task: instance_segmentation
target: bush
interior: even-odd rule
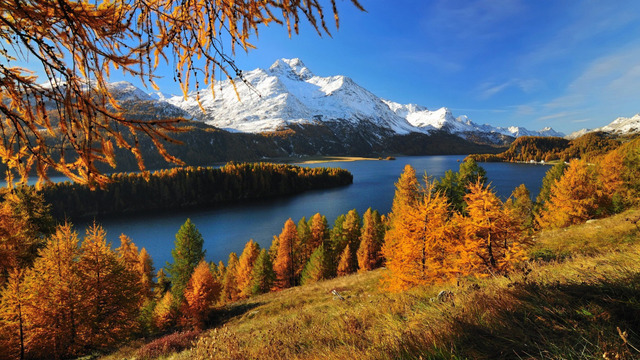
[[[140,348],[137,352],[137,357],[141,359],[151,359],[181,351],[191,347],[194,343],[196,339],[200,334],[200,331],[192,330],[193,331],[178,332],[164,336],[153,341]]]

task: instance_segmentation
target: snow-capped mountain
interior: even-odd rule
[[[567,139],[574,139],[588,133],[593,132],[605,132],[620,135],[640,133],[640,114],[637,114],[632,117],[628,118],[623,117],[619,117],[607,125],[598,128],[592,129],[582,129],[572,133],[566,136]]]
[[[412,104],[405,105],[382,99],[355,83],[351,78],[341,75],[325,77],[318,76],[306,67],[300,59],[279,59],[268,69],[257,69],[243,74],[248,87],[237,78],[235,90],[230,81],[216,82],[213,87],[215,94],[208,88],[188,94],[186,99],[181,96],[167,98],[167,102],[188,112],[192,118],[223,129],[240,132],[257,133],[274,131],[296,125],[315,125],[361,127],[368,127],[368,132],[378,138],[388,135],[404,135],[412,133],[427,134],[435,130],[441,130],[467,139],[481,136],[493,143],[503,143],[504,136],[515,137],[526,135],[547,136],[561,136],[550,128],[536,132],[517,127],[503,128],[475,124],[465,116],[455,117],[449,109],[442,108],[432,111],[423,106]]]

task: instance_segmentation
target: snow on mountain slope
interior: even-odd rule
[[[186,98],[182,96],[168,96],[162,93],[148,94],[126,82],[110,84],[110,88],[118,101],[154,101],[160,109],[164,106],[172,110],[181,109],[185,116],[229,131],[255,133],[274,131],[298,124],[321,124],[335,127],[346,126],[381,139],[390,134],[429,133],[435,130],[442,130],[468,139],[480,136],[496,143],[504,141],[504,136],[515,137],[527,135],[544,136],[555,136],[562,135],[548,128],[535,132],[519,127],[504,128],[475,124],[465,116],[454,117],[450,109],[444,107],[432,111],[423,106],[412,104],[405,105],[382,99],[357,84],[350,78],[342,75],[323,77],[313,74],[300,59],[279,59],[268,69],[256,69],[243,74],[243,79],[235,78],[235,88],[231,81],[218,81],[208,88],[189,93]]]
[[[244,77],[249,86],[245,86],[240,80],[236,79],[237,96],[230,81],[217,82],[214,86],[215,95],[211,93],[211,88],[188,94],[187,100],[180,97],[172,97],[168,102],[185,110],[195,118],[214,126],[230,130],[255,133],[278,130],[291,124],[310,124],[316,122],[347,121],[355,125],[365,120],[400,134],[405,134],[416,131],[406,120],[398,116],[385,105],[380,99],[345,76],[320,77],[315,75],[298,59],[279,59],[268,70],[258,69],[245,73]],[[205,111],[203,113],[198,105],[197,98]]]
[[[572,133],[566,136],[567,139],[574,139],[583,135],[587,133],[600,131],[605,132],[612,133],[620,135],[638,133],[640,132],[640,114],[637,114],[630,118],[619,117],[607,125],[599,128],[591,129],[582,129]]]
[[[539,131],[531,131],[521,127],[513,126],[507,128],[495,127],[487,124],[479,125],[473,122],[463,115],[458,118],[454,117],[450,109],[443,107],[437,110],[431,111],[425,107],[413,104],[403,105],[387,100],[383,100],[396,114],[405,118],[412,125],[418,128],[432,128],[446,131],[464,136],[465,134],[480,133],[503,135],[515,137],[526,136],[565,136],[549,128],[545,128]]]

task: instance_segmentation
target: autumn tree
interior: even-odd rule
[[[99,163],[115,166],[115,147],[122,148],[134,154],[143,170],[139,136],[149,137],[162,156],[171,161],[180,162],[165,151],[164,144],[168,140],[167,131],[176,131],[177,119],[138,120],[124,117],[108,90],[107,80],[112,70],[116,69],[125,75],[138,77],[156,89],[154,73],[160,63],[173,59],[174,76],[186,94],[190,87],[201,88],[200,80],[209,85],[221,74],[232,81],[237,76],[243,80],[242,73],[235,65],[232,58],[237,46],[246,52],[254,47],[248,40],[257,35],[260,27],[270,24],[286,24],[289,34],[298,33],[300,19],[306,20],[319,33],[329,33],[324,6],[318,1],[265,2],[252,0],[240,3],[208,2],[185,4],[168,1],[120,1],[77,2],[69,0],[53,2],[11,0],[0,4],[0,12],[8,14],[0,26],[3,64],[0,68],[0,109],[4,129],[0,149],[2,161],[25,179],[32,168],[45,179],[48,170],[53,169],[74,180],[99,185],[108,181],[96,168]],[[46,79],[38,79],[31,71],[20,67],[22,61],[32,63],[44,73]],[[338,26],[336,0],[329,0],[329,4]],[[50,137],[58,138],[57,145],[51,145]],[[358,1],[350,1],[361,9]]]
[[[221,285],[214,277],[206,261],[202,260],[195,269],[186,287],[185,293],[185,297],[187,304],[188,314],[195,327],[203,329],[211,307],[220,296]]]
[[[421,192],[419,197],[411,201],[397,201],[394,197],[394,204],[389,219],[389,229],[385,234],[382,252],[386,260],[386,267],[390,270],[389,275],[384,281],[388,289],[394,291],[402,290],[413,286],[445,281],[457,275],[458,271],[454,261],[457,245],[453,240],[449,224],[449,203],[441,191],[436,191],[434,183],[427,181],[426,186]],[[407,198],[406,189],[402,187],[399,180],[396,192],[399,199]],[[403,181],[409,180],[413,183],[413,177]]]
[[[538,210],[549,200],[551,193],[551,189],[555,182],[559,180],[562,176],[567,168],[567,165],[563,162],[559,162],[546,172],[541,185],[540,191],[536,199],[536,209]]]
[[[276,275],[276,282],[275,287],[278,289],[283,289],[297,285],[296,284],[296,274],[294,252],[294,248],[297,238],[297,231],[296,226],[292,219],[288,219],[285,223],[284,227],[281,233],[278,237],[278,245],[277,256],[274,262],[274,271]]]
[[[505,207],[501,201],[490,188],[479,182],[469,186],[469,192],[465,197],[468,215],[462,221],[462,249],[460,259],[460,263],[463,273],[481,275],[503,273],[511,269],[513,265],[525,259],[527,255],[524,251],[525,243],[521,229],[516,226],[518,220],[516,213]]]
[[[266,249],[262,249],[259,254],[255,262],[254,268],[251,276],[252,280],[251,287],[253,296],[255,295],[269,292],[273,286],[276,276],[274,272],[272,262],[268,252]]]
[[[373,211],[370,207],[363,216],[363,225],[361,233],[360,245],[357,252],[358,268],[359,271],[367,271],[372,270],[380,266],[381,262],[381,256],[380,252],[384,236],[384,231],[380,215],[377,211]]]
[[[139,281],[132,264],[130,268],[119,258],[106,241],[106,233],[101,226],[94,224],[86,229],[86,234],[80,248],[80,256],[78,260],[78,270],[80,274],[80,289],[84,291],[79,307],[79,317],[81,322],[78,333],[84,343],[93,348],[102,348],[111,346],[129,335],[132,331],[140,304]],[[137,249],[134,244],[130,243],[130,249]],[[138,259],[132,255],[132,263]]]
[[[170,290],[171,286],[171,281],[166,274],[164,268],[160,268],[156,274],[156,285],[153,290],[154,296],[157,300],[159,300],[164,297],[165,293]]]
[[[630,195],[627,191],[624,176],[625,172],[625,157],[622,152],[616,149],[611,151],[600,158],[597,164],[596,170],[598,185],[602,192],[601,202],[600,206],[607,209],[612,212],[618,212],[625,208],[628,204],[633,202]]]
[[[310,220],[311,225],[310,226],[310,233],[309,247],[314,250],[329,240],[329,233],[330,231],[326,217],[320,214],[321,213],[316,213]]]
[[[294,246],[295,271],[298,277],[299,277],[303,270],[305,265],[309,259],[312,253],[315,249],[309,244],[311,236],[311,232],[309,224],[304,216],[299,220],[296,228],[298,233],[296,242]]]
[[[178,310],[175,304],[175,300],[174,299],[171,291],[167,291],[160,299],[157,303],[154,309],[153,314],[153,320],[155,329],[161,332],[165,332],[175,326],[178,314]]]
[[[240,291],[239,293],[237,278],[238,280],[238,274],[239,258],[235,252],[230,252],[222,284],[221,300],[223,303],[237,301],[239,298]]]
[[[54,221],[50,214],[50,207],[45,201],[42,195],[31,186],[20,186],[10,191],[5,189],[2,194],[3,200],[0,204],[0,288],[11,270],[19,268],[25,268],[31,265],[37,256],[37,251],[44,246],[44,239],[54,231]]]
[[[27,351],[32,357],[61,359],[79,354],[83,345],[79,336],[80,318],[79,313],[82,300],[82,291],[87,291],[91,289],[83,289],[78,269],[78,260],[80,253],[77,234],[68,223],[57,227],[55,233],[48,238],[45,246],[40,252],[32,267],[26,271],[24,289],[34,300],[26,304],[24,308],[24,316],[28,318],[31,325],[26,337]]]
[[[0,353],[6,354],[4,356],[0,355],[0,358],[21,359],[25,359],[25,332],[28,328],[27,320],[24,314],[26,304],[32,301],[31,294],[25,292],[23,282],[24,269],[13,269],[5,286],[0,292]]]
[[[239,297],[243,298],[248,297],[252,294],[252,276],[255,262],[260,252],[260,248],[258,244],[251,239],[245,246],[239,259],[237,271],[237,284],[239,292]]]
[[[153,296],[154,287],[155,285],[153,281],[153,274],[154,270],[152,258],[148,253],[143,247],[139,254],[135,269],[139,277],[139,281],[140,293],[143,299],[151,299]]]
[[[344,276],[352,273],[356,270],[354,266],[353,256],[353,252],[351,250],[350,244],[347,244],[340,255],[338,262],[337,271],[337,276]]]
[[[573,160],[561,178],[551,186],[549,199],[543,208],[536,217],[537,222],[541,228],[558,228],[581,223],[596,216],[601,195],[601,191],[598,187],[593,172],[593,168],[583,160]]]
[[[174,248],[172,251],[173,263],[167,263],[167,270],[171,277],[172,288],[171,290],[174,294],[174,301],[182,302],[184,289],[195,268],[204,257],[206,252],[203,248],[204,241],[200,233],[189,218],[181,227],[175,237],[176,237]]]

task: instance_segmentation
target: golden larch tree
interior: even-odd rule
[[[211,307],[220,296],[221,289],[221,285],[215,278],[211,272],[209,266],[203,259],[195,269],[187,285],[185,292],[185,298],[187,303],[188,315],[190,319],[196,328],[203,329],[209,314]]]
[[[139,285],[139,278],[135,272],[135,265],[137,249],[133,243],[125,241],[129,250],[132,263],[128,264],[113,251],[110,245],[106,240],[106,233],[102,227],[95,223],[87,229],[80,250],[80,255],[78,263],[78,270],[80,274],[80,291],[82,291],[82,301],[79,305],[79,315],[81,322],[78,333],[84,343],[93,348],[107,348],[128,337],[134,329],[135,323],[139,308],[142,303]]]
[[[237,272],[237,284],[240,298],[244,298],[249,297],[252,293],[252,275],[255,262],[260,252],[260,247],[252,238],[245,246],[239,260]]]
[[[297,231],[296,226],[292,219],[288,219],[285,223],[284,227],[281,233],[278,237],[278,243],[277,254],[274,263],[274,271],[276,275],[276,283],[274,284],[276,289],[283,289],[297,285],[296,284],[296,280],[294,256],[294,244],[296,243],[297,235]]]
[[[25,292],[23,284],[24,269],[12,269],[5,287],[0,292],[0,355],[0,359],[25,359],[25,333],[29,328],[27,320],[24,314],[24,309],[26,304],[31,301],[31,294]]]
[[[224,303],[231,302],[235,301],[239,299],[239,293],[237,280],[239,259],[235,252],[231,252],[229,256],[224,277],[222,284],[221,301]]]
[[[26,271],[24,286],[25,292],[30,294],[33,300],[24,305],[24,314],[30,323],[30,329],[26,334],[26,350],[32,357],[61,359],[79,354],[83,345],[78,336],[80,324],[79,310],[83,292],[91,289],[83,289],[78,267],[79,250],[77,234],[68,223],[57,227],[55,233],[47,239],[46,246],[40,252],[32,267]]]
[[[357,252],[358,267],[358,271],[362,272],[372,270],[380,266],[381,255],[380,253],[384,234],[382,230],[382,226],[380,217],[378,213],[370,208],[369,207],[363,216],[363,225],[361,233],[360,245]]]
[[[596,212],[602,193],[598,187],[593,172],[593,168],[583,160],[573,160],[560,179],[554,182],[550,190],[550,196],[545,206],[536,217],[537,224],[543,228],[559,228],[583,222],[596,216]]]
[[[352,250],[351,252],[350,244],[347,244],[341,254],[339,258],[337,270],[337,276],[344,276],[352,273],[356,270],[354,266],[353,255]]]
[[[467,205],[467,216],[463,218],[457,218],[461,228],[461,246],[460,267],[464,273],[480,276],[498,273],[503,273],[511,269],[514,264],[526,259],[522,229],[518,227],[517,213],[508,208],[504,207],[502,202],[489,187],[479,182],[470,185],[468,193],[464,198]]]

